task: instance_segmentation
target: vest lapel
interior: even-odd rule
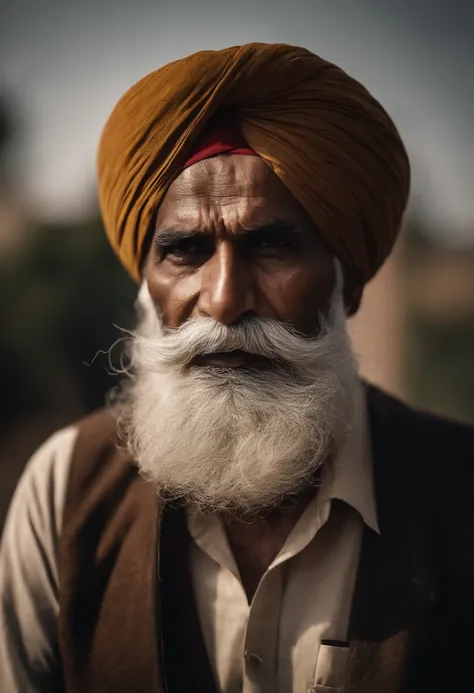
[[[164,693],[158,666],[159,659],[156,617],[157,598],[156,557],[160,505],[153,487],[138,477],[135,467],[112,447],[111,454],[102,459],[103,464],[94,466],[95,478],[83,473],[81,465],[74,465],[69,497],[76,503],[66,504],[60,556],[61,593],[59,630],[66,691],[73,693]]]
[[[184,509],[167,506],[165,510],[161,533],[160,564],[160,591],[163,669],[167,693],[181,693],[188,690],[201,691],[207,693],[218,693],[209,661],[200,625],[195,601],[189,563],[189,544],[191,540],[188,529]]]
[[[368,393],[369,416],[371,425],[375,488],[380,530],[380,536],[368,528],[365,530],[349,630],[351,645],[346,693],[403,693],[414,690],[411,678],[411,661],[416,648],[417,634],[427,622],[435,599],[435,587],[432,567],[429,562],[424,527],[425,518],[412,465],[417,461],[409,458],[410,451],[401,440],[401,430],[397,407],[391,408],[392,400],[369,388]]]

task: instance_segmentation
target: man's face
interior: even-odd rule
[[[225,325],[237,323],[245,316],[275,319],[289,324],[308,336],[317,332],[319,315],[325,312],[335,281],[334,262],[305,213],[286,188],[259,156],[226,155],[199,162],[183,172],[170,187],[159,210],[155,232],[145,269],[145,275],[152,299],[161,310],[165,327],[176,328],[190,318],[208,316]]]
[[[345,328],[342,271],[320,241],[300,207],[266,165],[258,157],[238,155],[217,158],[190,166],[171,186],[160,209],[139,298],[142,316],[132,344],[132,375],[123,408],[123,430],[130,449],[143,474],[170,496],[185,498],[202,509],[249,513],[273,506],[309,484],[315,472],[340,443],[352,421],[358,375]]]

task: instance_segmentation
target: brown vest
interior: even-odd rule
[[[349,668],[344,693],[433,693],[474,689],[474,675],[470,682],[471,636],[474,623],[474,434],[471,428],[416,412],[370,386],[367,391],[372,440],[377,505],[381,535],[366,528],[365,532],[349,629],[350,649]],[[71,469],[59,553],[60,595],[59,639],[66,693],[158,693],[213,692],[217,691],[203,642],[193,597],[188,560],[188,534],[183,510],[161,503],[151,485],[141,479],[132,460],[116,447],[115,419],[105,410],[81,421]]]

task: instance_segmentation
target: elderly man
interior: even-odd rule
[[[470,633],[474,617],[473,430],[417,412],[360,381],[346,332],[346,317],[357,311],[364,286],[388,256],[401,225],[409,189],[409,163],[400,137],[384,109],[361,85],[338,68],[303,49],[284,45],[251,44],[215,52],[201,52],[161,68],[134,85],[117,104],[104,130],[99,151],[99,192],[106,231],[123,265],[140,282],[138,327],[132,338],[124,388],[112,406],[54,435],[31,459],[18,486],[5,529],[1,560],[1,691],[16,693],[60,690],[69,693],[291,692],[404,693],[464,690],[470,671]]]

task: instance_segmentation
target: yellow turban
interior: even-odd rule
[[[224,108],[231,108],[250,147],[263,158],[299,202],[311,219],[318,233],[352,274],[364,281],[372,277],[390,252],[400,227],[409,191],[410,168],[406,152],[395,126],[385,111],[363,86],[339,68],[302,48],[285,45],[253,43],[217,51],[203,51],[169,64],[143,78],[128,90],[115,107],[103,131],[98,154],[98,187],[103,220],[110,241],[125,268],[137,281],[156,211],[172,181],[179,175],[197,137],[213,114]]]

